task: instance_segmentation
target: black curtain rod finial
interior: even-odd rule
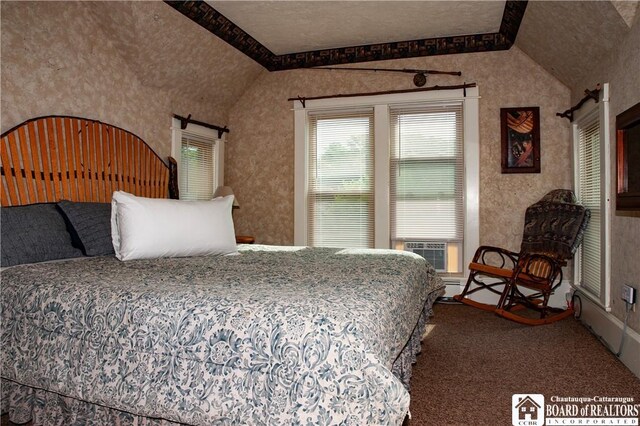
[[[415,74],[413,78],[413,82],[416,87],[423,87],[426,83],[427,79],[425,74],[420,72],[419,72]]]
[[[584,93],[587,95],[574,106],[561,113],[556,113],[556,116],[569,119],[570,122],[573,122],[574,118],[574,112],[582,107],[582,105],[590,99],[593,99],[597,104],[599,101],[599,94],[601,90],[599,82],[594,90],[585,89]]]
[[[229,133],[230,131],[226,125],[223,127],[191,119],[191,113],[186,118],[181,116],[177,114],[172,115],[181,122],[181,130],[185,130],[188,124],[190,123],[202,126],[213,130],[217,130],[220,138],[221,138],[223,133]]]

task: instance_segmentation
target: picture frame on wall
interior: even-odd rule
[[[517,107],[515,108],[501,108],[501,145],[502,149],[501,162],[502,173],[540,173],[540,128],[539,107]]]

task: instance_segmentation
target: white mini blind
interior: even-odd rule
[[[585,232],[581,250],[580,285],[600,298],[602,275],[601,229],[602,217],[601,173],[600,156],[601,149],[600,132],[600,124],[597,114],[593,114],[579,126],[578,135],[579,178],[579,198],[582,204],[591,211],[590,221]]]
[[[307,237],[309,245],[319,247],[373,247],[374,241],[373,134],[373,109],[336,113],[313,113],[309,115],[309,138],[308,219]]]
[[[391,165],[390,170],[391,240],[427,239],[431,240],[462,241],[464,233],[464,176],[462,103],[457,103],[398,108],[391,108]]]
[[[179,181],[180,199],[191,200],[207,200],[211,199],[217,186],[215,168],[216,160],[215,156],[216,152],[215,148],[216,140],[210,139],[183,131],[181,141],[180,165],[178,169]]]

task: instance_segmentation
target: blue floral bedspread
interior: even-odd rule
[[[386,250],[348,250],[246,245],[237,255],[146,260],[121,262],[114,257],[100,257],[46,264],[22,265],[2,271],[2,379],[8,387],[33,388],[140,416],[195,425],[400,425],[409,408],[409,394],[401,380],[392,373],[392,366],[416,329],[427,301],[432,302],[445,288],[432,267],[416,254]],[[30,404],[44,404],[32,395]],[[81,425],[83,415],[74,414]],[[8,398],[3,391],[3,406]]]

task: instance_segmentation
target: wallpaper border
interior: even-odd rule
[[[529,0],[506,0],[504,11],[499,32],[423,39],[347,47],[276,55],[207,3],[203,1],[183,1],[165,0],[166,4],[231,45],[270,71],[276,71],[321,66],[426,56],[491,51],[508,50],[514,43]]]

